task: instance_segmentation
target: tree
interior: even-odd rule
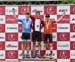
[[[61,3],[64,4],[75,4],[75,0],[61,0]]]

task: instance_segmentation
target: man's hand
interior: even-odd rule
[[[27,13],[30,13],[30,8],[31,4],[29,3],[27,6]]]
[[[12,11],[14,15],[15,13],[15,9],[13,7]]]
[[[65,16],[66,11],[64,11],[63,13]]]
[[[64,16],[66,12],[65,10],[62,15],[57,21],[57,22],[61,20]]]

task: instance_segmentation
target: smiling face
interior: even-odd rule
[[[29,19],[30,18],[30,14],[28,13],[26,13],[26,19]]]
[[[46,17],[46,20],[50,20],[50,18],[48,17]]]
[[[36,13],[36,18],[40,18],[40,12],[38,10]]]

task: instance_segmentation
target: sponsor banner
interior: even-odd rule
[[[71,50],[75,50],[75,42],[72,41],[70,44],[71,47],[70,48]]]
[[[70,22],[71,24],[75,23],[75,15],[70,15]]]
[[[18,24],[6,24],[6,32],[10,32],[15,33],[13,32],[18,32]]]
[[[19,6],[18,9],[19,13],[17,14],[21,15],[25,15],[27,11],[28,8],[31,12],[31,7],[29,6],[30,7],[26,6]]]
[[[1,43],[3,41],[5,41],[5,33],[0,33],[0,39]]]
[[[70,59],[57,59],[57,62],[70,62]]]
[[[75,62],[75,59],[71,59],[70,62]]]
[[[11,59],[6,59],[6,61],[4,62],[19,62],[18,59],[13,59],[15,60]]]
[[[68,24],[57,24],[57,32],[70,32],[70,25]]]
[[[6,41],[18,41],[18,33],[6,33]]]
[[[6,42],[5,48],[7,49],[5,50],[18,50],[18,42]]]
[[[44,6],[44,14],[51,14],[52,15],[57,14],[57,6],[55,5],[48,5]]]
[[[6,59],[18,59],[18,51],[16,50],[7,50],[6,53]]]
[[[57,45],[57,49],[60,50],[70,50],[70,43],[68,42],[62,41],[64,42],[58,42]]]
[[[0,50],[5,50],[5,42],[0,42]]]
[[[70,33],[65,32],[67,33],[60,32],[62,33],[57,33],[57,40],[60,41],[70,41]]]
[[[69,53],[70,55],[70,51],[68,50],[58,50],[57,53],[57,58],[60,59],[69,59],[70,57]]]
[[[31,14],[34,15],[36,14],[36,11],[40,11],[41,15],[45,14],[44,13],[44,9],[43,11],[44,7],[43,5],[38,6],[38,5],[33,6],[35,5],[32,5],[31,8]]]
[[[15,14],[18,15],[18,7],[16,6],[6,6],[5,11],[7,16],[8,15],[13,15],[13,11],[12,13],[13,9],[15,10]]]
[[[57,13],[58,15],[62,15],[65,10],[67,16],[68,15],[70,14],[70,6],[66,5],[64,6],[57,6]]]
[[[70,16],[68,15],[64,15],[62,19],[57,22],[59,23],[63,23],[61,24],[68,23],[66,24],[70,23]],[[63,16],[61,15],[57,15],[57,19],[58,19]]]
[[[70,41],[75,41],[75,33],[73,32],[71,32],[70,35]]]
[[[75,51],[73,50],[71,50],[70,53],[70,59],[75,59]]]
[[[5,15],[5,6],[0,6],[0,15]]]
[[[3,59],[5,59],[5,51],[1,50],[0,51],[0,60]]]
[[[5,24],[0,24],[0,33],[1,33],[5,32]]]
[[[70,5],[70,14],[73,14],[74,16],[75,12],[75,5]]]
[[[5,15],[0,15],[0,24],[5,24]]]
[[[55,33],[52,33],[53,39],[53,41],[57,41],[57,33],[53,32]]]
[[[17,25],[18,22],[13,15],[6,15],[6,23],[9,24],[15,24],[16,23]]]
[[[70,28],[71,26],[70,30],[71,32],[75,32],[75,24],[70,24]]]

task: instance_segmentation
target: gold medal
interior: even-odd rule
[[[50,22],[46,22],[46,27],[48,30],[49,23]]]

